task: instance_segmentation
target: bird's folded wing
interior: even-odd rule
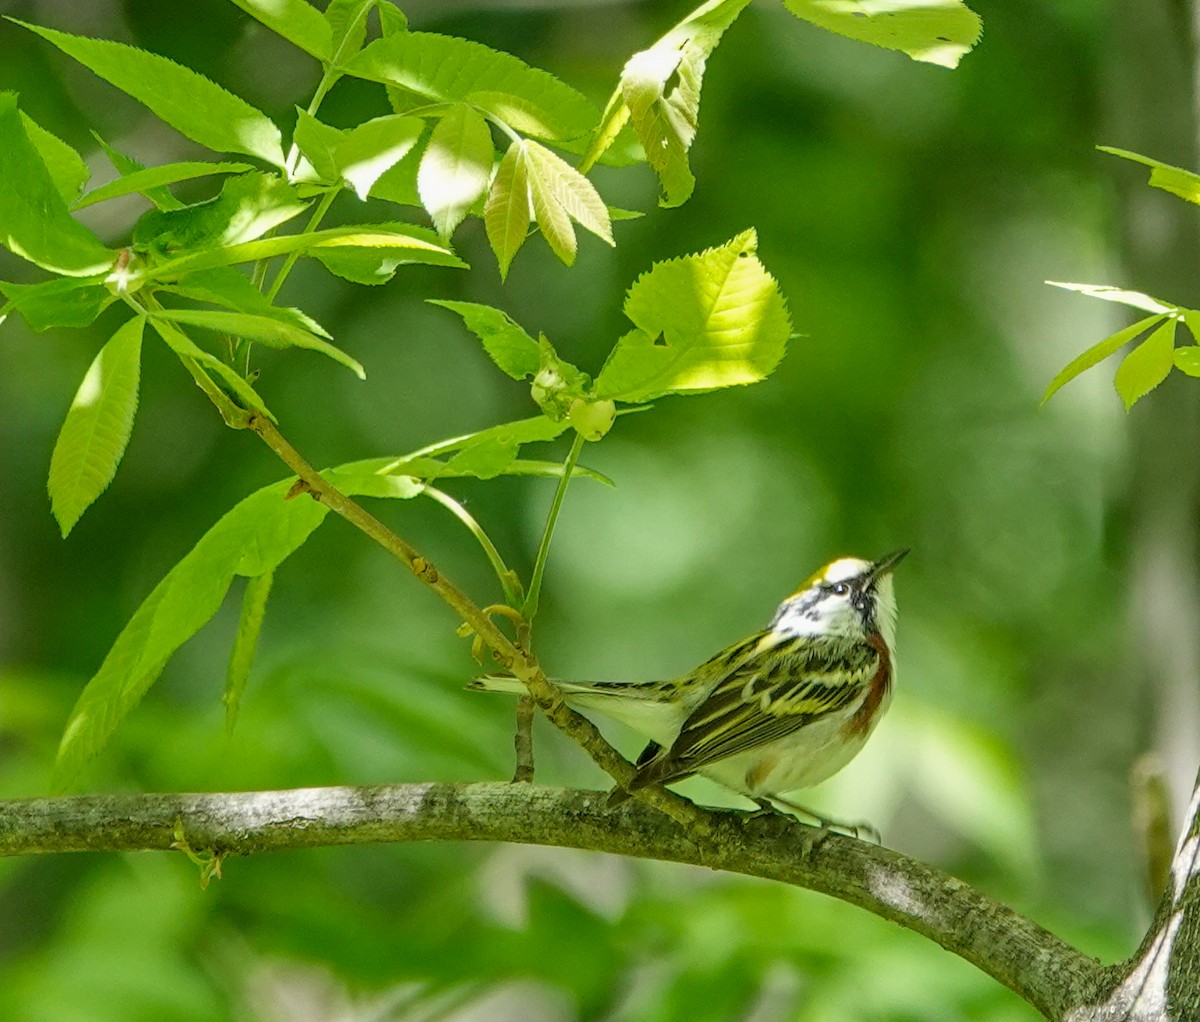
[[[765,658],[752,657],[734,670],[686,720],[677,738],[658,766],[676,778],[693,772],[707,764],[766,745],[826,715],[847,707],[861,695],[879,667],[879,652],[869,644],[836,639],[793,638]]]

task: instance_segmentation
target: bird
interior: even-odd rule
[[[569,706],[617,719],[649,740],[630,779],[610,793],[609,805],[613,807],[649,785],[670,785],[698,773],[755,802],[765,812],[781,806],[815,817],[823,827],[833,823],[785,798],[790,792],[814,786],[842,769],[858,754],[889,705],[896,677],[894,569],[909,551],[903,548],[875,561],[843,556],[825,565],[780,604],[767,627],[724,649],[688,673],[667,681],[555,681]],[[526,688],[515,677],[491,675],[475,679],[469,689],[523,694]]]

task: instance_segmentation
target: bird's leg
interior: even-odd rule
[[[874,826],[866,822],[848,823],[825,817],[807,808],[773,794],[767,799],[754,799],[762,808],[768,808],[776,812],[780,811],[770,803],[775,803],[804,816],[816,821],[822,829],[840,832],[861,840],[865,837],[877,844],[882,844],[880,833]]]

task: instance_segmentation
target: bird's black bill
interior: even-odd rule
[[[883,557],[872,565],[869,574],[872,580],[877,579],[891,572],[902,559],[910,552],[910,548],[903,548]]]

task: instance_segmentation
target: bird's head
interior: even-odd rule
[[[892,571],[909,550],[903,548],[874,562],[856,558],[841,558],[825,566],[779,606],[771,625],[773,630],[796,636],[832,636],[848,638],[860,638],[879,630],[890,649],[894,646],[896,607]]]

